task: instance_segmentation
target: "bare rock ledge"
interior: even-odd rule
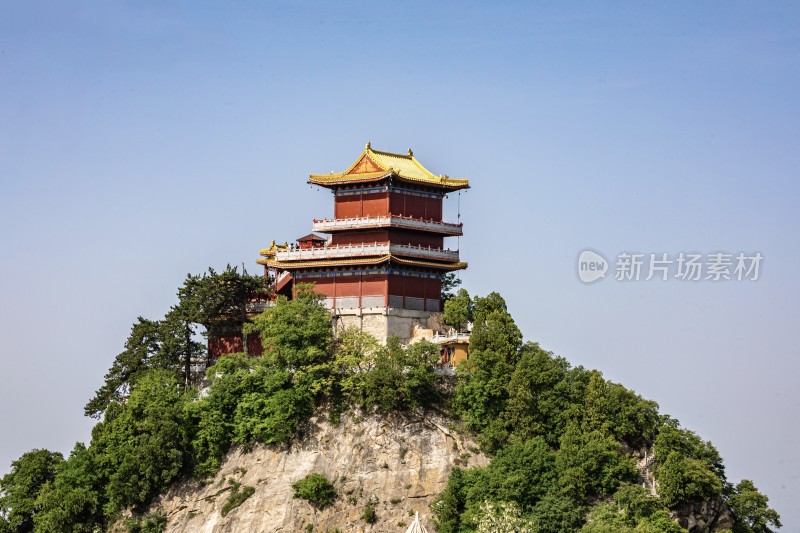
[[[378,416],[349,412],[344,414],[338,427],[331,424],[323,412],[300,427],[300,436],[289,446],[258,446],[249,451],[234,449],[229,453],[216,477],[208,484],[190,481],[175,484],[152,506],[152,510],[160,509],[168,517],[166,532],[218,533],[225,532],[300,532],[311,523],[314,533],[338,528],[343,532],[403,532],[417,511],[426,527],[431,524],[430,505],[445,487],[453,465],[467,467],[487,465],[488,459],[479,452],[475,442],[448,429],[447,419],[432,413],[414,416]],[[323,510],[317,510],[304,500],[293,498],[292,483],[311,473],[323,473],[335,486],[339,494],[334,504]],[[221,510],[233,489],[229,479],[254,488],[254,494],[223,518]],[[360,518],[369,499],[376,501],[377,523],[370,525]]]

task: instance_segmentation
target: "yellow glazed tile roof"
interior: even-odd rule
[[[459,179],[451,178],[445,175],[435,175],[429,171],[418,162],[410,149],[406,155],[373,150],[368,142],[363,152],[349,168],[342,173],[318,174],[310,174],[309,183],[326,186],[374,181],[392,175],[406,181],[435,186],[451,190],[465,189],[469,187],[468,179]]]
[[[280,261],[266,257],[258,259],[255,263],[270,267],[285,269],[344,266],[355,265],[366,265],[379,264],[390,260],[399,264],[414,266],[435,268],[443,270],[458,270],[467,268],[468,264],[464,262],[450,263],[442,263],[427,261],[401,258],[391,254],[387,254],[379,257],[367,258],[356,258],[325,260],[297,261]]]

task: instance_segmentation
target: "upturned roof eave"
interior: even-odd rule
[[[405,258],[392,254],[381,255],[383,256],[360,258],[303,260],[291,261],[282,261],[265,257],[257,259],[256,263],[264,266],[286,270],[320,267],[353,266],[381,264],[390,261],[404,265],[450,271],[466,269],[469,265],[465,262],[439,262]]]

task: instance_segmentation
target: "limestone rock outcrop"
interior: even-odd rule
[[[721,496],[707,501],[682,504],[671,513],[671,517],[677,521],[679,525],[689,531],[689,533],[700,533],[730,530],[733,526],[733,518],[728,507],[725,503]]]
[[[339,425],[333,425],[322,412],[306,423],[290,446],[258,446],[249,451],[234,449],[229,453],[216,477],[208,484],[191,481],[175,484],[151,508],[160,509],[167,517],[166,532],[218,533],[225,532],[302,532],[311,524],[315,533],[338,529],[343,532],[396,532],[411,523],[416,512],[425,526],[431,523],[430,505],[445,486],[453,466],[471,467],[485,465],[489,460],[479,452],[475,442],[449,429],[447,419],[432,413],[415,416],[378,416],[348,412],[343,415]],[[291,484],[311,473],[321,473],[334,484],[339,496],[332,505],[322,510],[317,510],[304,500],[294,498]],[[253,494],[223,517],[221,510],[238,485],[254,488]],[[374,505],[377,521],[371,525],[361,518],[370,499]]]

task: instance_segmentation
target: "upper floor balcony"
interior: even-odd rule
[[[459,261],[459,250],[436,248],[428,246],[386,243],[365,243],[353,245],[327,246],[306,249],[282,250],[276,252],[276,260],[281,261],[288,261],[326,259],[337,259],[357,257],[379,256],[389,254],[394,254],[402,256],[453,262]]]
[[[404,217],[390,214],[385,216],[380,216],[349,218],[314,220],[312,228],[314,232],[330,233],[335,231],[389,227],[426,231],[451,236],[463,236],[463,223],[456,224],[448,222],[420,219],[420,218]]]

